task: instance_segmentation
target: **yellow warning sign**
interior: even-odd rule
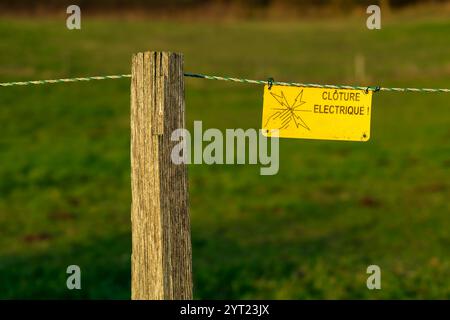
[[[334,89],[312,88],[273,85],[269,90],[267,84],[264,89],[264,95],[262,125],[263,133],[267,136],[271,136],[271,130],[278,129],[278,137],[297,138],[333,140],[367,141],[370,137],[370,127],[372,90]]]

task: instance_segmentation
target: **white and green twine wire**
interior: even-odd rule
[[[372,91],[376,92],[379,91],[402,92],[420,92],[437,93],[441,92],[450,93],[450,89],[446,88],[405,88],[389,87],[367,86],[335,85],[291,82],[284,82],[274,81],[273,79],[265,80],[257,80],[209,75],[190,73],[183,74],[188,77],[198,78],[212,80],[228,81],[233,82],[255,84],[262,84],[290,86],[318,88],[335,89],[350,89]],[[62,83],[75,82],[99,80],[131,78],[131,74],[123,74],[119,75],[95,76],[87,77],[67,78],[47,80],[37,80],[14,82],[10,82],[0,83],[0,87],[21,86]]]

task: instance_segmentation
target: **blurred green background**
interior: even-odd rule
[[[280,139],[280,172],[274,176],[259,176],[259,165],[189,165],[189,173],[195,298],[339,299],[344,298],[450,298],[450,202],[450,106],[448,94],[407,93],[380,93],[374,94],[371,141],[364,143]],[[0,88],[0,298],[49,298],[130,299],[130,172],[129,79],[94,82]],[[0,82],[91,75],[130,73],[131,54],[147,50],[179,51],[185,54],[185,70],[189,72],[284,81],[392,86],[450,87],[450,10],[443,4],[391,12],[383,17],[381,30],[371,31],[366,28],[366,14],[267,20],[158,19],[154,17],[84,16],[82,11],[82,30],[70,32],[65,25],[65,15],[37,16],[0,16]],[[262,107],[262,86],[186,78],[187,127],[192,128],[193,120],[202,120],[204,128],[260,128]],[[72,264],[80,265],[82,272],[82,290],[69,291],[66,287],[66,267]],[[371,264],[380,265],[382,272],[382,290],[369,291],[366,286],[366,267]]]

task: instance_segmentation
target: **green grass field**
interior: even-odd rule
[[[274,176],[259,176],[259,165],[220,166],[190,165],[189,172],[195,298],[266,298],[270,299],[357,298],[450,298],[450,106],[448,94],[384,93],[374,95],[371,140],[365,143],[295,140],[280,140],[280,172]],[[0,298],[87,298],[130,299],[130,252],[129,79],[0,89]],[[365,26],[365,17],[348,19],[289,22],[174,22],[145,19],[121,21],[117,18],[83,18],[81,31],[67,31],[64,18],[0,18],[0,82],[78,76],[129,73],[132,53],[146,50],[167,50],[184,52],[185,70],[191,72],[263,79],[271,76],[281,81],[397,86],[450,87],[450,18],[444,15],[417,17],[402,16],[385,22],[381,31],[368,31]],[[203,128],[260,128],[262,106],[262,86],[186,79],[187,126],[191,128],[194,120],[203,120]],[[380,265],[382,272],[382,291],[369,291],[366,287],[366,267],[371,264]],[[82,268],[82,291],[66,290],[66,267],[75,263]],[[357,54],[365,56],[367,81],[361,82],[354,78],[354,59]]]

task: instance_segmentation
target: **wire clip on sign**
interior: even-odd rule
[[[371,112],[372,90],[332,89],[266,85],[264,91],[262,126],[264,135],[272,136],[271,130],[279,129],[277,136],[284,138],[297,138],[331,140],[368,141],[370,137],[370,126]]]

